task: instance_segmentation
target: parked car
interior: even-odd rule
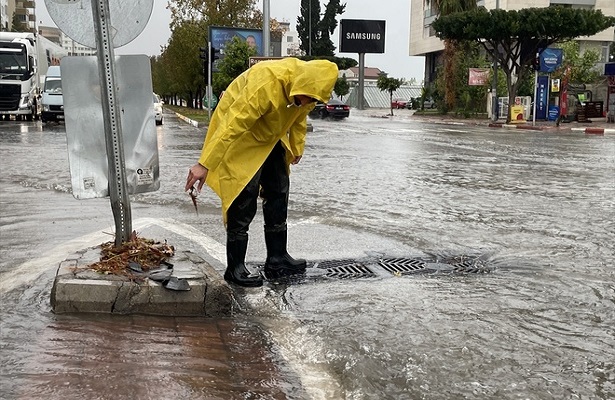
[[[398,98],[394,98],[391,103],[391,107],[395,109],[399,109],[406,108],[407,106],[407,104],[411,103],[411,101],[407,99]]]
[[[319,118],[323,119],[328,117],[336,119],[340,119],[348,117],[350,113],[350,108],[351,107],[336,99],[332,99],[325,103],[318,102],[313,110],[308,114],[312,118]]]
[[[436,108],[436,104],[434,100],[432,99],[426,99],[423,104],[424,109],[431,109]],[[420,102],[419,103],[420,105]]]
[[[41,114],[41,120],[44,124],[49,121],[60,121],[64,120],[64,110],[63,103],[62,84],[60,66],[49,66],[44,83],[41,100],[42,109]]]
[[[157,94],[153,93],[153,101],[154,105],[155,121],[156,125],[162,125],[163,123],[163,111],[162,106],[163,102]]]

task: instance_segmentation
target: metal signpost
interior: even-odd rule
[[[101,84],[101,97],[109,101],[102,101],[103,111],[103,118],[109,168],[109,189],[111,206],[114,217],[116,231],[115,244],[118,246],[129,240],[132,229],[131,211],[126,182],[124,153],[122,132],[117,99],[114,66],[114,52],[110,35],[112,28],[110,21],[109,5],[107,0],[92,0],[92,7],[96,36],[99,73]]]
[[[122,2],[118,0],[45,0],[50,16],[62,31],[74,40],[90,47],[96,47],[97,51],[101,106],[107,157],[109,195],[116,228],[115,243],[117,247],[130,239],[132,228],[131,212],[125,162],[124,143],[120,110],[124,112],[118,103],[114,48],[128,43],[138,36],[145,27],[153,7],[153,0],[146,0],[135,2]],[[157,170],[157,154],[156,161],[151,163]],[[68,117],[67,119],[67,137],[68,135]],[[95,185],[91,179],[91,187]]]

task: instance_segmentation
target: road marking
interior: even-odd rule
[[[115,226],[110,226],[105,229],[98,231],[76,238],[54,248],[45,256],[37,259],[29,260],[10,271],[5,273],[0,276],[0,293],[5,293],[34,280],[50,268],[57,268],[62,261],[66,260],[67,256],[79,251],[98,245],[109,240],[109,234],[104,232],[111,232],[115,230]],[[154,223],[154,219],[139,219],[133,222],[133,228],[139,230],[146,228]]]
[[[343,393],[339,383],[332,375],[324,362],[306,362],[304,353],[296,351],[296,340],[303,339],[296,336],[302,323],[287,313],[283,317],[278,314],[276,318],[265,318],[260,321],[270,332],[273,340],[277,343],[279,355],[285,359],[290,368],[296,372],[307,395],[312,399],[341,398]],[[110,238],[107,232],[114,231],[115,227],[111,227],[76,238],[52,249],[47,256],[25,262],[11,271],[0,276],[0,293],[5,293],[34,280],[51,268],[55,268],[71,254],[106,242]],[[226,247],[192,226],[170,219],[141,218],[133,221],[133,229],[140,231],[154,225],[179,235],[199,245],[211,256],[226,266]],[[274,300],[279,297],[279,293],[265,287],[247,293],[246,298],[253,308],[266,306],[272,308],[272,313],[280,311]],[[304,351],[309,348],[311,360],[320,357],[324,354],[324,345],[319,337],[310,337],[302,341]]]

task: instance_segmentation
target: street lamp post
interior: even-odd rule
[[[312,56],[312,8],[312,4],[311,0],[308,3],[309,7],[308,24],[308,38],[309,44],[308,51],[308,55]]]
[[[270,0],[263,0],[263,56],[268,57],[270,54]]]
[[[497,58],[498,50],[497,44],[494,48],[493,72],[492,93],[492,119],[494,122],[498,120],[498,107],[497,86],[497,78],[498,62]],[[499,8],[499,0],[496,0],[495,9],[498,10]]]

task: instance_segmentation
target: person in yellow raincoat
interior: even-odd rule
[[[257,211],[257,201],[259,196],[263,199],[262,204],[267,254],[264,270],[266,276],[280,276],[305,272],[306,260],[293,259],[287,252],[287,229],[286,225],[289,189],[290,164],[297,164],[303,155],[307,128],[307,114],[314,108],[316,101],[326,102],[330,97],[339,73],[336,64],[323,60],[304,61],[294,58],[287,58],[279,60],[261,61],[236,78],[227,88],[211,119],[198,163],[191,167],[188,173],[185,190],[195,187],[200,192],[205,182],[221,198],[223,218],[227,234],[227,268],[224,275],[225,280],[243,286],[253,287],[262,285],[263,281],[260,276],[251,274],[245,266],[249,226]]]

